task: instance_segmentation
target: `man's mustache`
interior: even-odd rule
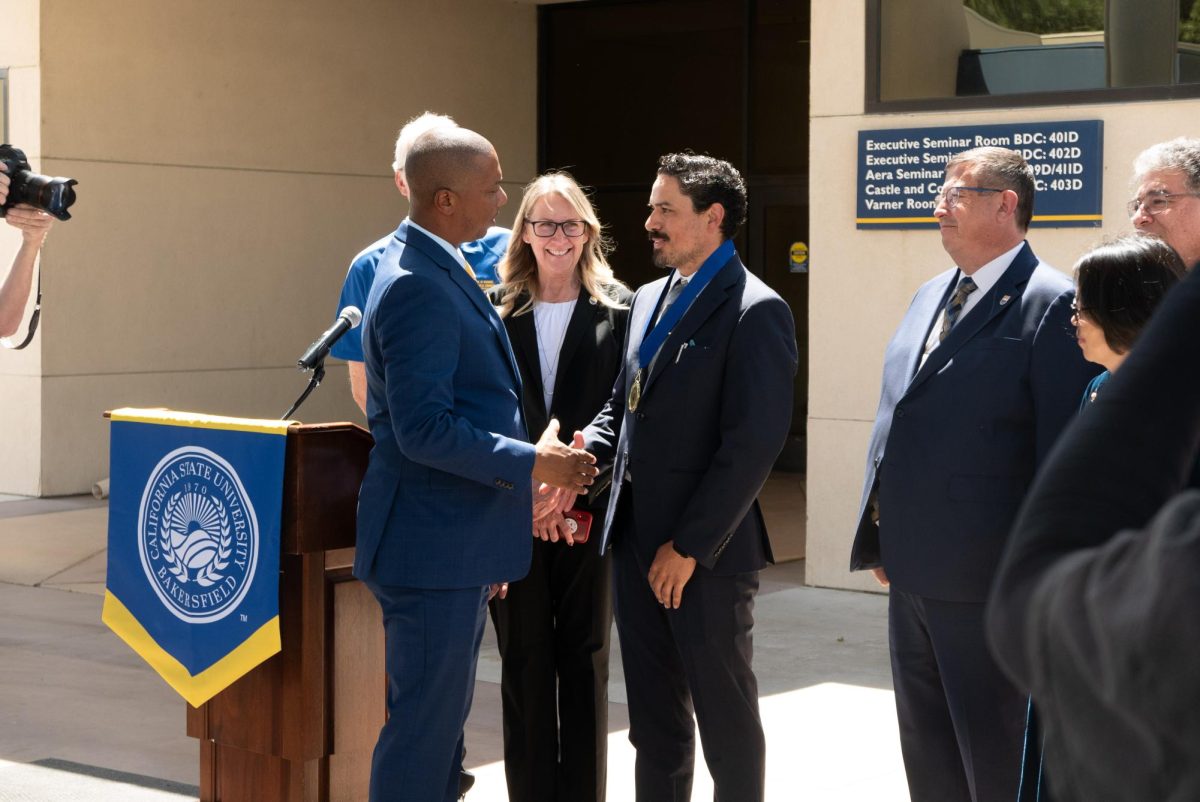
[[[653,231],[648,233],[648,239],[651,241],[658,240],[669,241],[669,236],[661,232]]]

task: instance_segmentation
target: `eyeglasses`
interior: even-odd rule
[[[1077,301],[1072,300],[1070,307],[1073,318],[1085,318],[1091,320],[1093,319],[1090,314],[1090,309],[1078,305]],[[1126,311],[1126,307],[1111,308],[1107,312],[1114,313],[1118,313]]]
[[[944,202],[946,206],[953,206],[958,205],[961,201],[963,192],[990,193],[1004,192],[1004,189],[968,186],[954,186],[956,187],[942,188],[935,197],[935,206],[941,206]]]
[[[570,220],[559,222],[548,220],[528,220],[524,221],[529,225],[536,236],[543,238],[552,238],[560,227],[565,237],[572,238],[582,236],[586,231],[586,223],[581,220]]]
[[[1200,197],[1200,193],[1189,192],[1179,193],[1171,193],[1164,191],[1153,191],[1140,198],[1135,198],[1127,203],[1127,211],[1131,218],[1137,215],[1142,208],[1149,216],[1155,216],[1170,207],[1176,198],[1185,197]]]

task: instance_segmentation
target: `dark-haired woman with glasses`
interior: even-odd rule
[[[1177,253],[1157,236],[1134,234],[1115,238],[1094,248],[1077,261],[1074,269],[1076,289],[1072,320],[1076,338],[1086,360],[1105,368],[1086,388],[1080,407],[1082,413],[1096,399],[1103,385],[1125,360],[1156,308],[1169,291],[1184,276],[1184,265]],[[1036,708],[1031,701],[1026,732],[1026,744],[1018,802],[1050,802],[1052,797],[1043,784],[1042,740]]]
[[[1103,384],[1122,363],[1163,297],[1184,275],[1185,267],[1176,252],[1159,238],[1146,235],[1127,235],[1102,244],[1084,255],[1075,266],[1076,290],[1072,321],[1075,327],[1077,340],[1085,359],[1106,369],[1089,384],[1080,409],[1095,399]]]
[[[574,507],[591,514],[594,537],[580,543],[561,512],[535,522],[532,564],[528,576],[510,585],[506,599],[491,603],[501,656],[505,773],[512,802],[604,802],[606,785],[609,634],[612,620],[610,555],[599,555],[599,533],[607,500],[607,483],[601,475]],[[564,172],[537,177],[525,190],[506,254],[497,267],[502,284],[492,292],[516,355],[523,386],[523,407],[530,434],[542,433],[551,418],[557,418],[564,441],[588,424],[608,399],[622,362],[630,290],[614,278],[605,256],[610,247],[591,203],[576,182]]]

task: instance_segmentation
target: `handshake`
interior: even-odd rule
[[[578,494],[585,493],[598,473],[594,456],[583,449],[583,437],[581,432],[575,431],[571,447],[561,443],[558,438],[560,424],[553,418],[538,442],[533,475],[535,486],[533,513],[533,536],[554,543],[563,538],[569,545],[574,545],[572,532],[563,516],[564,511],[572,507]]]
[[[575,432],[571,447],[563,443],[558,438],[560,425],[557,419],[552,419],[536,445],[536,454],[532,477],[534,481],[546,486],[576,493],[584,492],[593,482],[598,471],[595,465],[595,457],[583,449],[583,437],[581,432]]]
[[[595,457],[583,449],[583,437],[581,432],[575,431],[571,447],[558,440],[560,425],[558,419],[552,419],[537,443],[532,478],[535,485],[534,500],[534,535],[550,541],[550,532],[554,532],[554,540],[558,539],[557,521],[562,519],[561,513],[570,507],[578,494],[586,491],[598,473]],[[504,599],[508,591],[508,582],[491,584],[488,601],[494,598]]]

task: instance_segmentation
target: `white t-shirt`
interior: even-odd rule
[[[549,413],[554,392],[559,359],[567,327],[578,299],[561,302],[536,302],[533,309],[543,390],[545,409]]]

